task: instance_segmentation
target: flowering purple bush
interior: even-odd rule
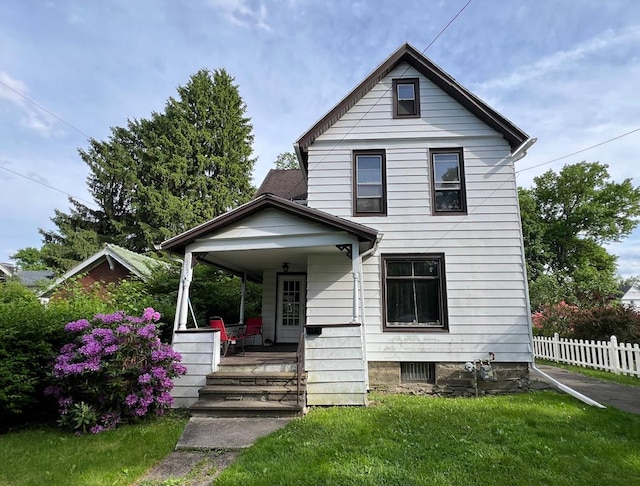
[[[153,413],[160,415],[173,403],[169,392],[173,386],[172,378],[184,374],[186,369],[180,362],[181,356],[170,347],[160,342],[155,324],[160,318],[160,314],[151,308],[147,308],[141,317],[128,316],[122,311],[111,314],[97,314],[91,321],[84,319],[68,323],[64,329],[72,335],[72,340],[61,348],[53,366],[53,385],[47,388],[46,393],[56,398],[61,417],[59,422],[78,431],[97,433],[114,428],[119,424]]]

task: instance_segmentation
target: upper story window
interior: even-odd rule
[[[464,171],[463,148],[454,148],[452,149],[430,149],[432,184],[431,183],[432,209],[433,214],[466,214],[467,212]]]
[[[420,117],[419,78],[403,78],[392,80],[393,92],[393,118],[413,117],[415,118]]]
[[[398,330],[403,331],[446,330],[448,326],[444,261],[444,254],[410,254],[406,255],[382,255],[383,271],[384,299],[384,331],[390,331]]]
[[[386,171],[385,150],[363,150],[353,152],[354,175],[353,200],[354,215],[386,214]]]

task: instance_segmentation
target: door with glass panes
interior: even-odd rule
[[[276,342],[281,343],[297,343],[302,332],[305,321],[306,299],[306,274],[279,274],[278,277],[276,329]]]

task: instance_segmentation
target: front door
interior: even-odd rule
[[[305,321],[306,299],[306,274],[291,275],[287,274],[279,274],[278,278],[276,332],[276,342],[281,343],[297,343],[302,332]]]

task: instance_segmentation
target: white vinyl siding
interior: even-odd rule
[[[415,70],[402,63],[387,76],[337,122],[309,147],[308,174],[308,206],[375,228],[384,234],[377,251],[363,262],[367,361],[401,361],[462,362],[484,357],[493,351],[500,362],[526,362],[530,360],[528,317],[515,174],[509,146],[502,136],[482,122]],[[445,256],[449,332],[431,333],[382,332],[382,315],[380,254],[441,253]],[[387,217],[352,216],[352,151],[374,149],[385,149],[387,182]],[[467,214],[432,216],[430,154],[432,148],[463,148]],[[402,73],[406,77],[420,77],[420,118],[393,119],[391,82]]]
[[[307,404],[312,405],[366,405],[366,372],[362,339],[362,327],[334,327],[351,323],[353,313],[353,282],[351,261],[342,253],[309,256],[307,270],[307,325],[323,325],[322,334],[318,336],[306,335],[305,367],[308,373],[307,384]]]

